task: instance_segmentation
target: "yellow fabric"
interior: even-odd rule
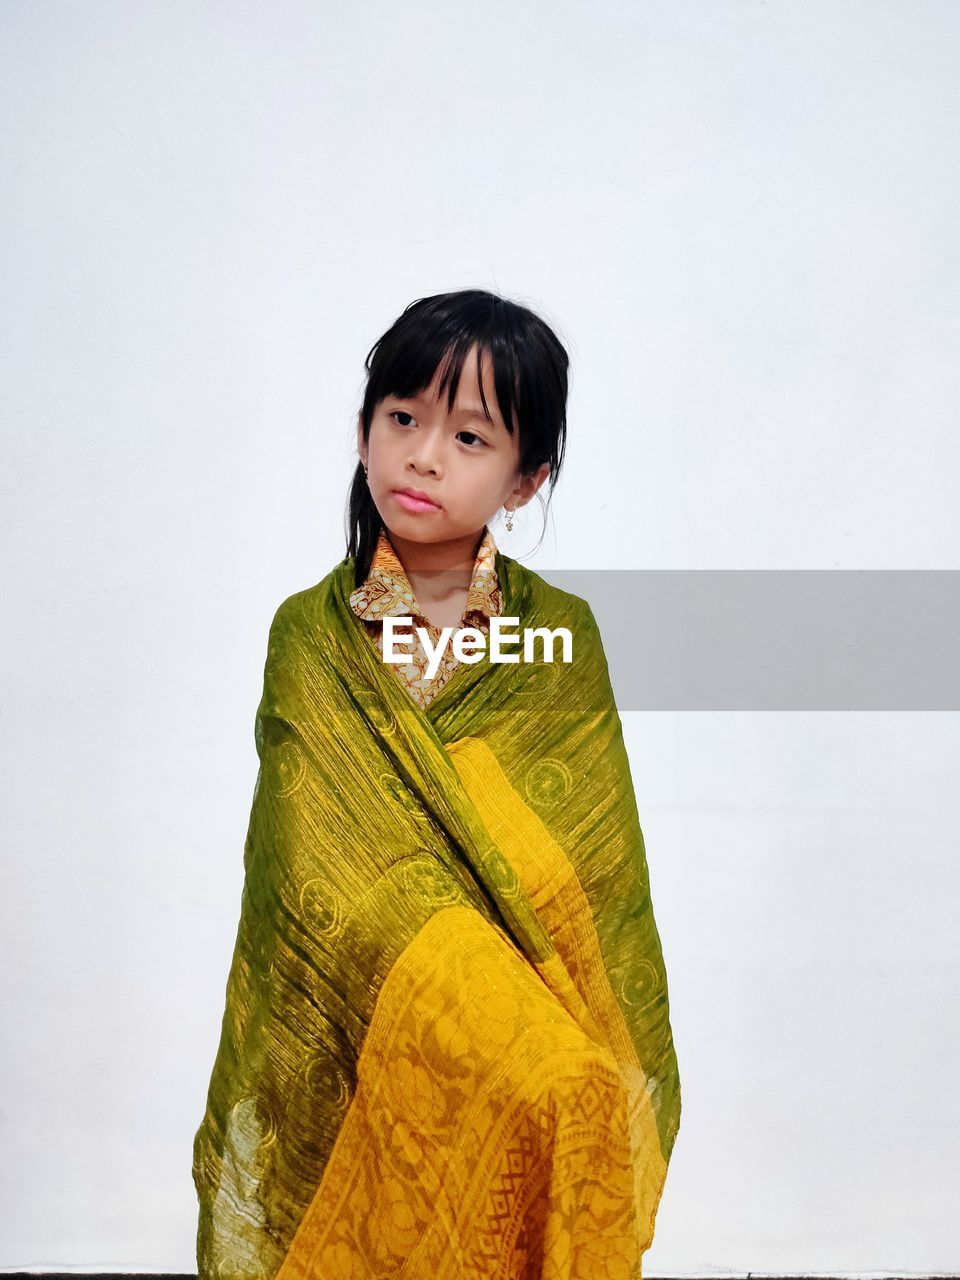
[[[424,710],[381,659],[350,603],[353,563],[348,558],[319,584],[284,601],[273,620],[256,727],[260,766],[245,850],[245,883],[221,1037],[192,1163],[199,1200],[198,1277],[302,1278],[611,1277],[639,1277],[679,1124],[680,1092],[663,961],[629,767],[596,623],[588,606],[496,552],[504,613],[527,626],[568,626],[573,634],[573,663],[463,664]]]
[[[350,595],[350,604],[354,611],[366,624],[371,640],[383,654],[383,617],[411,617],[411,628],[422,627],[428,631],[433,647],[438,643],[440,632],[421,611],[406,573],[385,531],[381,528],[367,577]],[[501,595],[495,565],[497,549],[492,532],[486,527],[476,555],[460,626],[474,628],[489,636],[489,618],[501,613]],[[459,665],[453,646],[447,646],[432,678],[427,675],[428,656],[415,633],[408,662],[387,665],[406,686],[411,696],[422,707],[426,707],[440,692]]]
[[[451,906],[435,913],[394,966],[384,986],[361,1058],[358,1089],[322,1182],[279,1273],[279,1280],[329,1276],[352,1280],[373,1276],[476,1277],[543,1275],[631,1277],[638,1275],[627,1117],[621,1085],[613,1060],[589,1040],[496,929],[469,908]]]

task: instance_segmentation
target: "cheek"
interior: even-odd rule
[[[376,466],[377,461],[389,454],[392,442],[391,433],[375,420],[372,424],[368,441],[368,447],[370,462]]]

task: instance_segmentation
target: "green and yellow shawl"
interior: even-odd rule
[[[526,627],[570,628],[574,661],[463,664],[428,708],[420,709],[371,643],[349,604],[355,563],[348,557],[319,583],[284,600],[273,618],[256,725],[259,770],[244,852],[245,879],[221,1036],[202,1122],[193,1142],[193,1173],[199,1204],[198,1280],[335,1280],[572,1277],[635,1280],[649,1244],[680,1117],[680,1091],[665,972],[629,765],[597,624],[588,605],[497,551],[504,612]]]

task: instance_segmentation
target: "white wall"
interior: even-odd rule
[[[569,455],[536,568],[958,568],[958,7],[949,0],[691,0],[366,4],[9,0],[0,7],[2,140],[2,501],[4,951],[0,1267],[192,1271],[195,1222],[190,1143],[203,1111],[239,908],[243,840],[256,768],[253,726],[271,612],[286,594],[318,581],[344,553],[343,514],[366,349],[410,299],[478,283],[532,304],[557,326],[573,357]],[[684,1091],[684,1116],[646,1273],[945,1271],[960,1264],[956,1195],[958,722],[956,714],[630,714],[625,718],[668,968]],[[540,530],[536,504],[517,534],[494,528],[505,551],[521,556]]]

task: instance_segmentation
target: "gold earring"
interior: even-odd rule
[[[513,528],[513,517],[515,512],[514,510],[506,509],[506,529],[511,532]]]

